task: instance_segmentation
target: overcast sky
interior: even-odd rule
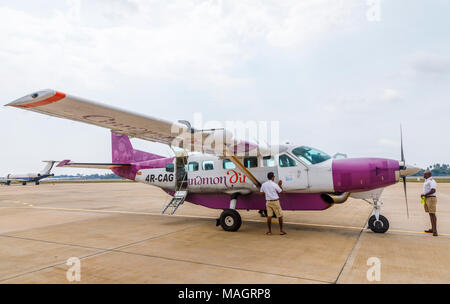
[[[280,137],[298,144],[314,146],[331,154],[342,152],[351,157],[371,156],[400,159],[399,124],[403,125],[406,161],[423,167],[436,162],[450,162],[449,118],[450,110],[450,17],[450,0],[382,0],[378,8],[376,0],[210,1],[179,0],[163,1],[133,0],[46,1],[0,0],[0,84],[2,105],[37,90],[48,88],[168,120],[193,120],[194,112],[201,112],[204,120],[280,121]],[[108,130],[13,108],[0,107],[1,130],[0,175],[36,171],[45,165],[40,160],[53,159],[70,159],[83,162],[111,162],[110,134]],[[167,147],[138,140],[132,140],[137,148],[168,154]],[[101,171],[73,169],[56,169],[55,174]]]

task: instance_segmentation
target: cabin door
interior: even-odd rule
[[[185,156],[181,157],[176,157],[176,161],[175,165],[176,169],[175,168],[176,184],[176,190],[185,190],[187,187],[188,182],[187,181],[187,174],[186,170],[187,164],[187,158],[188,157]]]

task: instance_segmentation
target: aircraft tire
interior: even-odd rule
[[[36,181],[35,184],[38,185],[41,183],[38,181]]]
[[[378,233],[384,233],[388,231],[389,227],[389,222],[386,217],[385,217],[381,215],[379,217],[379,221],[376,221],[376,219],[375,215],[373,215],[369,218],[368,225],[368,226],[373,232]]]
[[[226,231],[238,231],[242,223],[241,217],[239,213],[235,210],[231,209],[227,209],[222,212],[222,213],[220,217],[220,224],[222,228]]]
[[[22,182],[22,184],[24,187],[27,183],[26,182]]]

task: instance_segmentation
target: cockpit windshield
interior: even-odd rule
[[[292,153],[300,159],[308,163],[309,164],[315,164],[323,162],[331,158],[329,155],[319,150],[309,147],[305,146],[301,146],[292,150]]]

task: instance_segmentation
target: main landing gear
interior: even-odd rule
[[[242,223],[241,217],[239,213],[235,210],[236,206],[237,198],[238,194],[236,193],[231,196],[230,204],[230,208],[223,211],[220,216],[216,221],[216,226],[220,226],[226,231],[238,231]]]
[[[217,221],[216,226],[220,225],[225,231],[238,231],[242,223],[241,217],[239,213],[235,210],[231,209],[225,209],[221,214],[219,219],[217,219]]]
[[[368,222],[368,226],[373,232],[378,233],[384,233],[388,231],[389,227],[389,222],[386,217],[380,214],[381,205],[381,201],[378,199],[373,199],[373,203],[365,199],[364,200],[372,206],[373,206],[373,215],[369,218]]]

